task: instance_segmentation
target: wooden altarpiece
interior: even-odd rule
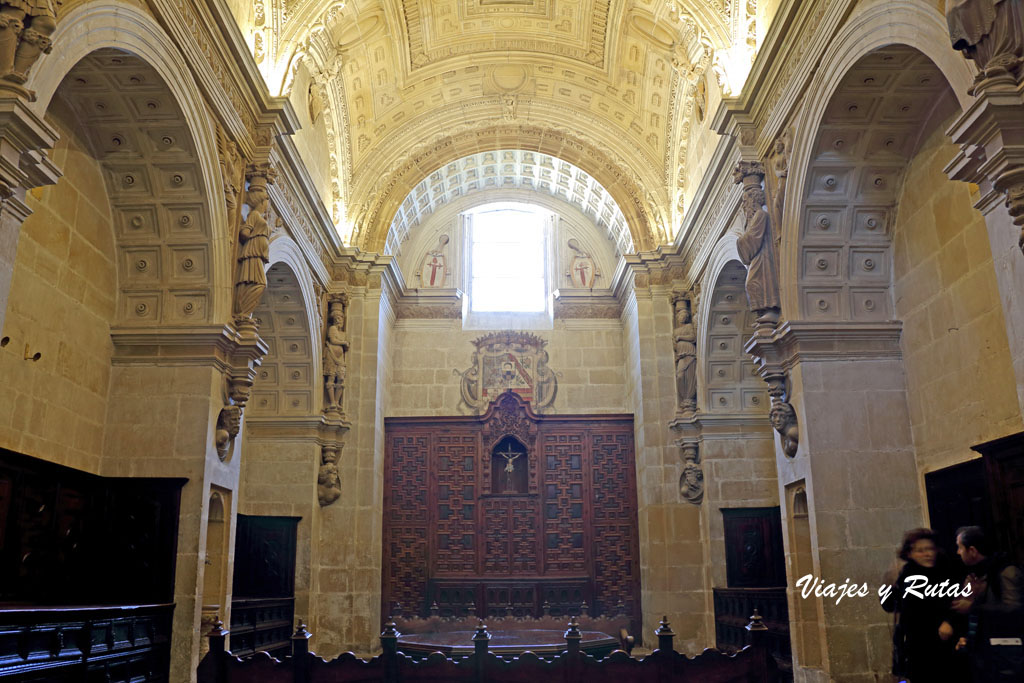
[[[401,612],[426,616],[432,608],[442,616],[503,615],[538,617],[545,610],[554,615],[576,613],[585,602],[591,614],[612,614],[621,609],[638,619],[640,613],[639,568],[633,422],[632,415],[537,415],[519,395],[508,391],[497,398],[482,416],[386,418],[382,613]]]

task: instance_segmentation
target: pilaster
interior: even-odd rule
[[[32,212],[26,202],[26,191],[32,188],[57,182],[60,172],[46,156],[45,150],[51,149],[57,138],[56,132],[30,109],[26,101],[21,97],[1,96],[0,101],[0,332],[2,332],[13,273],[21,225]]]
[[[769,385],[783,386],[799,417],[799,445],[790,456],[783,450],[785,435],[777,435],[776,457],[781,499],[793,486],[805,490],[810,530],[810,552],[815,576],[826,582],[878,583],[878,568],[887,566],[903,532],[923,523],[919,498],[905,493],[919,488],[906,395],[906,385],[900,348],[901,323],[802,322],[785,322],[770,335],[755,335],[745,347]],[[865,677],[889,671],[889,617],[871,600],[838,604],[828,599],[810,598],[821,616],[823,668],[832,679]],[[791,583],[798,578],[793,560],[800,552],[790,534],[786,538]],[[802,597],[790,591],[791,615],[803,611]],[[815,660],[797,651],[797,661]],[[785,510],[785,527],[795,511]]]

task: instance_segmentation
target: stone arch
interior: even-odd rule
[[[708,290],[699,314],[701,318],[702,358],[700,365],[703,382],[698,391],[698,406],[703,414],[731,414],[742,413],[767,416],[769,401],[765,384],[757,374],[754,366],[742,347],[753,332],[756,317],[747,304],[744,287],[746,269],[736,257],[722,264],[713,280],[713,286]]]
[[[794,127],[793,153],[789,161],[788,198],[783,219],[781,264],[782,276],[781,298],[784,316],[790,319],[798,317],[800,308],[798,281],[801,264],[798,244],[803,218],[803,199],[807,192],[806,186],[811,181],[808,171],[814,157],[823,117],[841,82],[853,66],[865,56],[888,46],[904,46],[916,50],[931,63],[954,94],[963,109],[972,101],[967,92],[973,80],[972,69],[962,57],[948,47],[948,31],[943,16],[932,7],[913,0],[875,1],[860,6],[833,41],[810,84],[809,91],[820,93],[819,97],[808,99],[809,105],[798,114]]]
[[[231,264],[231,236],[226,212],[221,202],[209,199],[224,196],[213,124],[196,82],[173,42],[151,16],[131,4],[116,1],[107,3],[90,3],[74,8],[62,20],[53,36],[53,51],[41,57],[26,86],[37,92],[36,113],[44,115],[62,84],[71,94],[78,85],[82,96],[93,95],[88,84],[73,84],[71,73],[89,64],[90,56],[121,53],[121,68],[147,74],[143,83],[128,80],[123,91],[112,90],[122,102],[131,101],[130,86],[136,86],[159,94],[159,117],[152,118],[150,128],[159,128],[157,121],[171,122],[179,132],[170,145],[161,145],[161,134],[143,141],[158,155],[149,165],[163,164],[183,168],[182,196],[187,185],[194,201],[192,225],[204,233],[192,243],[205,251],[203,265],[192,259],[192,271],[177,272],[179,283],[159,293],[161,314],[192,304],[194,310],[199,304],[204,310],[188,314],[170,315],[162,322],[191,322],[200,316],[206,321],[226,319],[230,314],[234,269],[223,264]],[[154,113],[147,109],[130,110],[136,124],[147,120],[141,113]],[[175,218],[167,207],[151,206],[153,215],[163,211],[168,221]],[[112,123],[94,115],[88,123],[110,128]],[[178,262],[167,265],[178,267],[189,257],[178,250]],[[180,149],[188,158],[171,159],[173,149]],[[108,155],[114,152],[106,144],[97,150]],[[206,268],[201,286],[198,282],[200,268]],[[141,207],[141,202],[128,198],[127,202]],[[113,176],[108,176],[108,187],[112,187]],[[184,203],[171,199],[181,209]],[[173,182],[174,172],[169,172],[168,179]]]
[[[600,149],[566,132],[533,126],[506,125],[463,131],[412,151],[385,173],[375,176],[374,188],[381,188],[371,195],[372,188],[362,188],[369,197],[354,217],[355,226],[352,242],[367,250],[379,252],[385,249],[390,224],[405,199],[424,179],[458,159],[480,152],[495,152],[512,147],[548,155],[576,166],[593,178],[612,196],[624,215],[636,251],[650,249],[662,239],[656,232],[661,224],[638,176]]]
[[[523,189],[540,195],[549,194],[574,206],[589,216],[597,226],[604,227],[618,254],[632,252],[635,248],[623,214],[613,197],[593,178],[572,164],[545,154],[523,150],[501,150],[474,154],[452,161],[425,178],[404,198],[388,229],[386,252],[397,256],[400,243],[414,226],[425,220],[435,210],[459,197],[477,193]]]
[[[310,416],[319,412],[323,401],[319,388],[322,383],[319,373],[319,342],[312,336],[311,312],[316,310],[313,297],[304,296],[300,278],[287,260],[277,260],[267,270],[268,286],[253,316],[260,320],[259,333],[269,349],[257,374],[247,412],[247,417],[274,416]]]
[[[956,105],[944,76],[926,56],[913,48],[892,44],[865,55],[846,71],[823,111],[813,139],[813,151],[804,170],[799,197],[798,234],[792,237],[800,252],[791,255],[799,290],[786,312],[789,319],[883,321],[895,319],[891,288],[893,268],[891,243],[897,201],[903,189],[904,171],[925,137]]]

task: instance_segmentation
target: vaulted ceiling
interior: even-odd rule
[[[312,84],[309,95],[325,115],[336,218],[346,241],[373,250],[383,249],[388,228],[407,193],[442,166],[468,154],[510,148],[542,152],[577,165],[600,182],[622,207],[638,250],[669,240],[678,217],[676,187],[683,160],[677,150],[685,146],[683,120],[691,114],[696,83],[718,50],[753,43],[755,0],[530,0],[255,0],[249,31],[255,55],[272,89],[288,95],[298,74],[305,69]]]

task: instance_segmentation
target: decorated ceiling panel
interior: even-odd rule
[[[301,65],[309,71],[325,114],[329,119],[335,210],[343,240],[371,250],[384,250],[397,210],[410,190],[452,159],[443,149],[446,136],[477,134],[471,153],[530,147],[514,129],[525,127],[571,136],[574,145],[600,150],[609,177],[625,177],[633,188],[621,190],[618,202],[641,186],[635,209],[625,212],[636,248],[650,248],[667,240],[680,217],[675,198],[687,128],[682,122],[693,114],[692,101],[700,75],[712,64],[713,52],[746,45],[756,9],[756,0],[437,0],[357,0],[345,4],[257,0],[257,26],[252,29],[254,46],[261,46],[261,68],[272,86],[287,94]],[[582,163],[578,167],[593,177],[599,171]],[[411,153],[416,170],[407,169]]]

